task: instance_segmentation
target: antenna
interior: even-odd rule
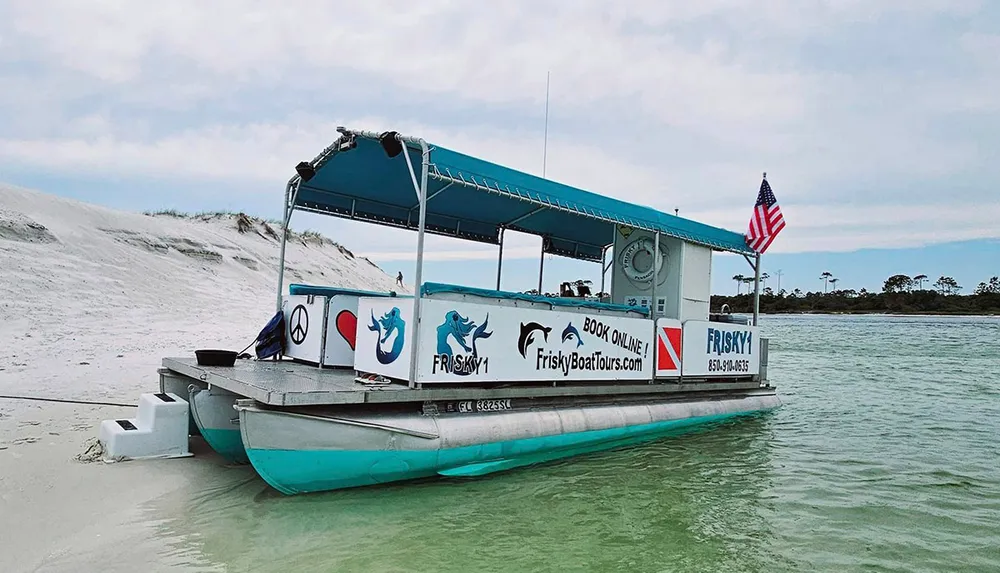
[[[780,285],[781,279],[783,272],[780,268],[776,273],[777,279],[777,289],[779,293],[781,289]]]
[[[543,145],[543,169],[542,176],[544,179],[546,174],[547,152],[547,130],[549,110],[549,99],[550,77],[550,72],[547,70],[546,89],[544,134]]]

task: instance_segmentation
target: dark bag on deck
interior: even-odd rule
[[[279,311],[274,315],[263,329],[259,333],[255,343],[255,348],[257,359],[262,360],[278,355],[283,355],[285,351],[285,324],[283,312]]]

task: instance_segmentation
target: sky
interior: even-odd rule
[[[782,289],[822,290],[824,270],[840,278],[838,287],[877,290],[890,273],[954,276],[967,292],[1000,269],[1000,3],[983,0],[862,0],[530,1],[239,1],[136,3],[122,0],[67,1],[13,0],[0,4],[0,181],[122,209],[235,210],[268,217],[279,217],[284,187],[299,161],[311,159],[337,138],[336,125],[375,131],[391,129],[531,173],[545,175],[557,181],[744,233],[764,170],[788,224],[763,258],[763,271],[782,274]],[[416,233],[297,213],[292,227],[317,229],[395,274],[413,277]],[[496,247],[431,236],[428,240],[427,280],[493,287],[496,279]],[[517,235],[505,244],[502,289],[521,290],[537,287],[539,238]],[[586,278],[600,284],[599,265],[546,256],[543,288],[554,291],[561,280]],[[735,293],[733,275],[753,272],[740,256],[717,255],[713,264],[713,292]],[[547,140],[545,122],[547,73],[550,77]]]

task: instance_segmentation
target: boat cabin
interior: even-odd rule
[[[300,163],[286,189],[284,231],[296,209],[418,232],[414,294],[357,291],[293,283],[285,295],[280,277],[277,302],[286,320],[286,356],[317,366],[352,369],[362,378],[380,378],[408,384],[412,389],[434,384],[473,385],[609,382],[634,383],[717,381],[721,379],[762,379],[766,348],[755,325],[709,315],[713,251],[726,251],[755,257],[741,234],[541,178],[393,132],[378,133],[337,128],[341,136],[312,161]],[[538,290],[541,294],[545,255],[550,254],[601,264],[600,296],[594,296],[586,285],[561,284],[559,296],[500,291],[504,234],[509,230],[541,236]],[[493,245],[498,249],[496,289],[423,281],[424,236],[428,233]],[[611,276],[605,297],[605,276]]]

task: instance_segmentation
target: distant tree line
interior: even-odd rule
[[[970,294],[961,294],[963,288],[953,277],[942,276],[924,289],[924,283],[930,280],[926,275],[907,276],[902,274],[892,275],[885,280],[881,292],[870,292],[865,289],[836,289],[837,280],[829,271],[819,277],[824,280],[824,292],[802,292],[799,288],[789,292],[783,289],[775,293],[769,286],[761,290],[760,309],[762,313],[797,313],[820,312],[871,313],[1000,314],[1000,277],[994,276],[978,284]],[[711,310],[718,313],[725,303],[732,312],[753,312],[753,277],[734,276],[738,289],[737,295],[712,295]],[[747,292],[740,292],[742,283],[748,285]]]

